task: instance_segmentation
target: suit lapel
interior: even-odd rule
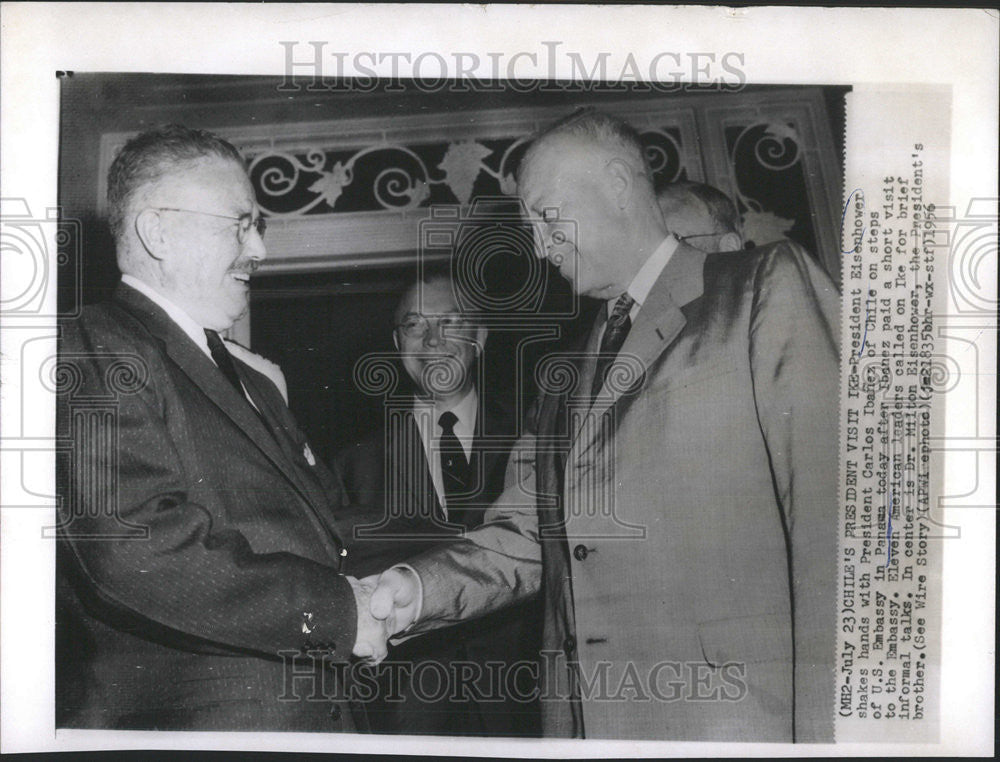
[[[477,413],[474,438],[470,463],[475,468],[473,472],[479,480],[477,487],[482,491],[499,493],[502,489],[505,468],[513,442],[513,417],[508,411],[497,405],[484,404]],[[492,485],[500,485],[495,490]],[[486,502],[493,502],[490,497]]]
[[[645,300],[618,356],[628,370],[626,374],[631,384],[606,384],[591,409],[591,415],[599,418],[627,394],[631,396],[645,383],[647,371],[673,343],[686,324],[686,318],[680,308],[702,295],[704,288],[703,271],[706,253],[680,242]],[[593,378],[594,361],[588,360]],[[596,345],[596,337],[592,337],[592,344]],[[596,432],[600,427],[588,427]],[[576,434],[582,433],[582,427]]]
[[[188,336],[158,306],[134,289],[122,284],[115,294],[116,301],[137,318],[163,343],[167,354],[201,392],[205,394],[245,435],[251,444],[259,449],[312,505],[316,496],[306,486],[286,453],[282,450],[274,436],[248,403],[229,382],[220,370]],[[262,397],[258,390],[255,402]],[[241,373],[245,382],[248,374]]]
[[[470,474],[474,482],[470,485],[473,494],[464,508],[462,524],[471,529],[481,524],[485,510],[502,492],[506,465],[513,442],[511,434],[513,416],[500,406],[487,404],[484,395],[480,395],[474,430],[474,436],[469,459]]]
[[[607,313],[603,303],[595,316],[591,330],[580,346],[581,358],[577,361],[579,371],[575,387],[561,405],[560,416],[556,423],[569,427],[566,430],[570,435],[570,444],[578,438],[592,403],[590,393],[598,359],[601,331],[607,320]],[[563,454],[569,451],[568,445]]]
[[[278,444],[287,460],[292,466],[287,475],[296,481],[300,489],[315,507],[322,508],[328,505],[328,498],[318,480],[312,477],[304,467],[296,464],[300,461],[305,462],[305,456],[289,432],[284,422],[289,412],[280,410],[276,406],[283,403],[277,395],[264,393],[259,382],[260,376],[239,360],[234,357],[234,363],[241,379],[251,398],[270,428],[269,434]],[[255,418],[260,418],[254,413]]]

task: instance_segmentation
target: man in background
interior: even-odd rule
[[[676,235],[678,239],[708,253],[743,250],[744,246],[739,215],[736,206],[729,197],[716,188],[708,184],[688,181],[679,181],[666,185],[657,195],[657,200],[663,213],[667,229]]]
[[[122,279],[111,301],[85,308],[81,316],[61,323],[60,367],[67,382],[58,398],[58,427],[73,445],[59,460],[60,523],[57,577],[56,727],[125,729],[345,731],[357,728],[337,667],[346,665],[353,652],[366,657],[384,634],[368,613],[368,591],[345,572],[348,548],[334,520],[344,498],[333,476],[315,457],[274,383],[229,352],[220,335],[248,310],[249,278],[265,257],[264,223],[240,154],[231,144],[208,132],[174,125],[144,133],[127,142],[108,170],[109,220]]]
[[[473,316],[462,312],[456,291],[460,286],[443,273],[412,283],[401,298],[394,314],[393,341],[415,393],[408,408],[389,415],[384,428],[338,454],[337,467],[351,500],[358,505],[385,506],[381,515],[369,514],[355,530],[355,549],[366,568],[381,569],[482,524],[484,511],[501,494],[510,447],[516,435],[516,418],[481,384],[481,358],[489,331]],[[385,733],[452,735],[533,736],[539,733],[537,701],[531,700],[539,640],[538,604],[529,602],[395,646],[380,672],[378,697],[367,705],[372,731]],[[450,684],[436,691],[429,676],[423,689],[416,681],[432,661],[442,666]],[[398,690],[399,699],[385,700]]]
[[[790,242],[775,243],[735,256],[699,251],[668,232],[637,134],[622,121],[590,110],[556,124],[530,145],[518,172],[518,194],[538,225],[538,254],[556,267],[577,294],[604,301],[584,346],[551,358],[564,366],[560,374],[539,374],[542,394],[527,431],[511,452],[510,486],[489,511],[486,522],[465,536],[383,572],[372,596],[372,613],[388,622],[388,631],[416,635],[543,593],[543,734],[547,737],[761,741],[833,741],[838,468],[838,293],[811,255]]]

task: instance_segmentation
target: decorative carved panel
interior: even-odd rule
[[[563,107],[484,110],[305,123],[256,125],[216,130],[235,143],[248,159],[251,178],[268,225],[268,272],[310,271],[359,265],[387,265],[413,262],[419,243],[418,227],[432,205],[451,204],[466,208],[477,198],[514,193],[514,172],[532,133],[568,112]],[[655,101],[580,101],[626,118],[640,132],[657,184],[678,179],[707,181],[733,196],[743,217],[747,238],[760,245],[787,235],[815,252],[836,279],[839,275],[838,212],[840,191],[839,170],[819,88],[721,95],[671,95]],[[103,209],[104,177],[113,155],[131,134],[117,133],[103,135],[98,203]]]

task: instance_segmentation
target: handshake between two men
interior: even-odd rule
[[[404,631],[414,623],[419,613],[421,601],[421,585],[416,573],[405,567],[392,567],[380,575],[375,574],[359,579],[348,577],[354,592],[357,609],[357,633],[353,651],[353,655],[377,665],[387,657],[388,641],[392,636]]]

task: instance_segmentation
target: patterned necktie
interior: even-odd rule
[[[619,297],[615,304],[611,315],[608,319],[599,349],[600,354],[596,366],[592,386],[591,397],[596,398],[600,392],[609,369],[625,341],[631,327],[630,312],[636,301],[626,292]]]
[[[441,414],[438,423],[442,430],[438,442],[445,499],[449,514],[449,519],[453,521],[457,520],[453,513],[460,510],[461,496],[469,493],[469,464],[461,444],[454,431],[454,427],[458,420],[457,416],[450,410]]]

